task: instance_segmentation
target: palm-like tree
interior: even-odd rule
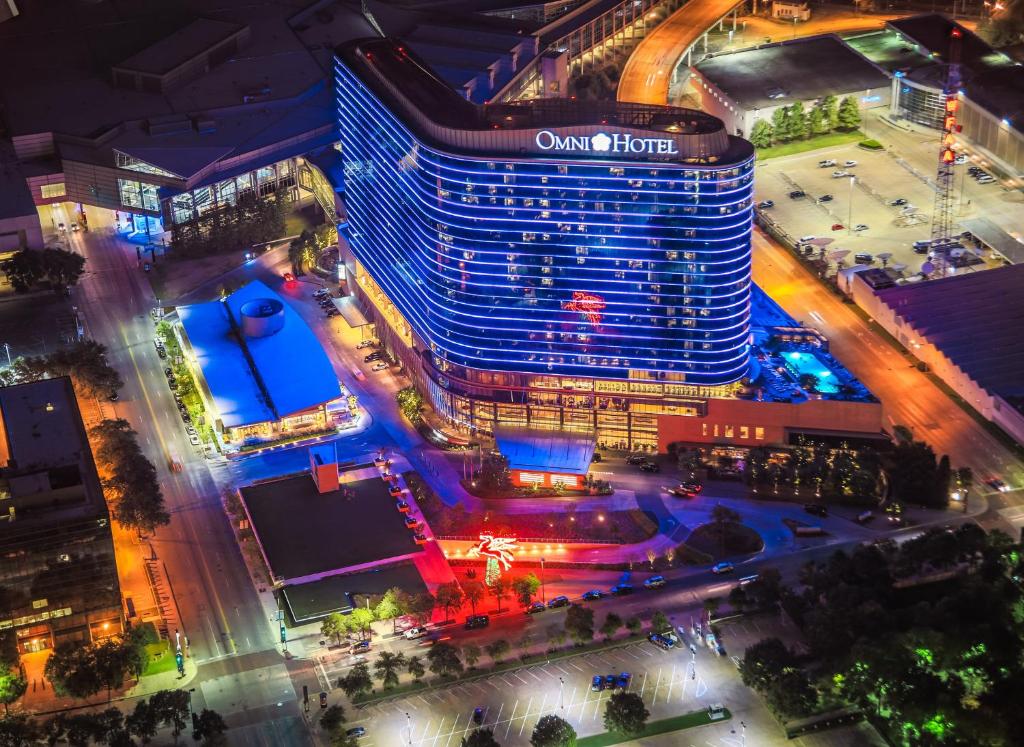
[[[406,663],[405,656],[401,653],[394,653],[385,651],[380,653],[374,665],[375,672],[381,680],[384,688],[391,688],[398,685],[398,672]]]

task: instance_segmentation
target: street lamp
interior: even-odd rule
[[[542,600],[546,606],[546,604],[545,574],[544,569],[545,558],[541,557],[540,559],[541,569],[541,579],[540,577],[542,592]]]
[[[412,731],[411,716],[407,711],[406,713],[408,732],[408,745],[413,745],[412,736]]]
[[[848,217],[847,227],[849,236],[853,234],[852,216],[852,205],[854,190],[854,185],[856,178],[853,174],[849,178],[849,184]]]
[[[559,697],[559,705],[560,711],[564,712],[564,677],[559,677],[560,688]]]
[[[4,342],[3,346],[6,352],[8,363],[8,367],[12,367],[12,361],[10,352],[10,348],[8,343]]]

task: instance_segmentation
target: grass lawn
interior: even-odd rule
[[[865,139],[864,134],[859,129],[849,133],[841,132],[834,132],[799,141],[784,143],[756,151],[758,161],[771,158],[790,155],[823,148],[834,147],[851,143],[855,143]]]
[[[148,659],[147,664],[143,672],[143,676],[153,675],[175,670],[176,666],[175,657],[171,650],[169,641],[164,640],[154,644],[150,644],[146,646],[146,651],[148,655]]]
[[[608,732],[578,739],[576,747],[607,747],[633,741],[637,739],[663,734],[705,725],[712,722],[706,709],[648,723],[642,732],[636,735],[628,736],[612,732]],[[731,718],[731,713],[725,708],[724,718],[715,720],[720,722]]]

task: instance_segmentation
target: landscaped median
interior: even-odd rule
[[[375,690],[368,693],[357,694],[351,698],[353,705],[361,705],[421,691],[445,687],[452,684],[480,679],[504,672],[562,659],[626,646],[642,640],[639,636],[631,635],[625,638],[609,641],[603,641],[546,653],[541,653],[496,664],[488,669],[478,669],[468,670],[458,676],[438,677],[430,681],[418,680],[381,691]]]
[[[614,732],[607,732],[586,737],[579,738],[576,743],[577,747],[607,747],[633,741],[642,738],[665,734],[731,719],[731,712],[723,708],[716,717],[712,718],[708,709],[702,710],[647,723],[641,732],[629,736]]]

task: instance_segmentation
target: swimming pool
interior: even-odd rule
[[[839,387],[833,372],[812,353],[792,351],[783,354],[787,367],[798,377],[803,374],[812,374],[818,378],[817,392],[828,394],[838,392]]]

